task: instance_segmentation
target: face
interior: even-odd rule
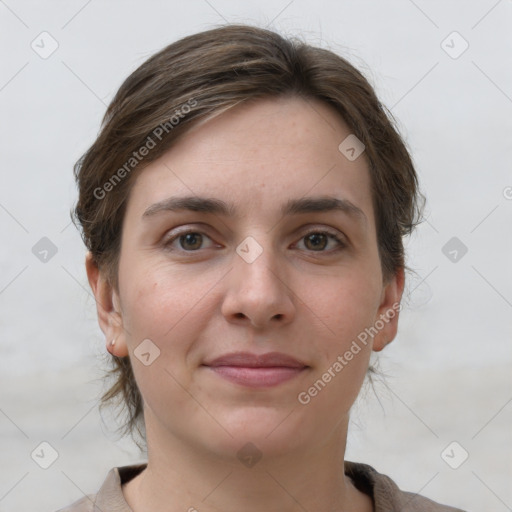
[[[250,441],[266,455],[318,449],[343,440],[349,412],[362,384],[372,350],[380,350],[395,336],[403,279],[402,272],[383,283],[370,188],[370,178],[364,154],[350,162],[337,147],[351,132],[337,113],[321,102],[291,98],[261,100],[237,107],[195,127],[158,160],[146,167],[137,177],[128,202],[123,226],[119,270],[119,293],[112,292],[89,265],[89,278],[97,296],[110,297],[110,307],[100,313],[100,323],[108,339],[117,338],[113,353],[119,356],[129,355],[145,405],[146,430],[150,432],[226,457],[233,457],[240,448]],[[372,326],[377,332],[373,338],[366,333]]]

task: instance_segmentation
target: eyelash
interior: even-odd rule
[[[340,235],[324,229],[314,229],[301,236],[300,240],[301,240],[312,234],[322,234],[334,240],[338,243],[339,247],[336,249],[328,251],[324,250],[319,251],[307,250],[307,252],[316,253],[333,253],[345,248],[347,244],[338,236]],[[201,251],[201,249],[191,250],[181,249],[183,248],[174,249],[170,246],[175,241],[188,234],[199,234],[210,238],[207,234],[196,229],[188,229],[188,230],[180,232],[176,234],[166,241],[163,244],[166,250],[188,253],[192,254]]]

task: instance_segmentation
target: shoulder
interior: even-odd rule
[[[420,495],[410,492],[400,491],[404,505],[408,505],[411,512],[465,512],[463,510],[446,505],[440,504]]]
[[[76,501],[70,505],[64,508],[63,507],[55,512],[95,512],[94,505],[96,498],[96,494],[90,494]]]
[[[373,467],[366,464],[345,461],[345,473],[351,478],[358,489],[372,496],[375,506],[376,512],[397,512],[401,511],[414,512],[465,512],[460,509],[441,504],[414,493],[401,490],[391,478],[376,471]]]
[[[130,512],[130,509],[125,500],[122,489],[122,485],[127,482],[146,468],[146,463],[138,464],[111,468],[108,473],[101,487],[97,493],[85,495],[81,498],[70,505],[55,512],[107,512],[113,510],[120,512]]]

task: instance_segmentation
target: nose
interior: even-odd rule
[[[222,306],[222,313],[229,322],[252,326],[253,328],[263,330],[287,324],[292,321],[295,311],[294,296],[293,291],[286,279],[287,274],[278,262],[272,250],[265,248],[261,254],[252,262],[247,261],[236,252],[233,261],[233,267],[226,277],[227,281],[227,289]]]

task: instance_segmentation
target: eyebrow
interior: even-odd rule
[[[147,218],[161,212],[191,211],[226,216],[236,217],[236,207],[232,204],[228,204],[220,199],[214,198],[194,196],[188,196],[184,197],[172,197],[165,199],[150,206],[146,209],[142,216],[143,218]],[[344,213],[358,221],[362,221],[367,222],[367,218],[363,211],[353,203],[346,199],[342,199],[330,196],[320,196],[318,197],[308,197],[297,199],[290,199],[281,207],[281,215],[286,216],[309,213],[339,211]]]

